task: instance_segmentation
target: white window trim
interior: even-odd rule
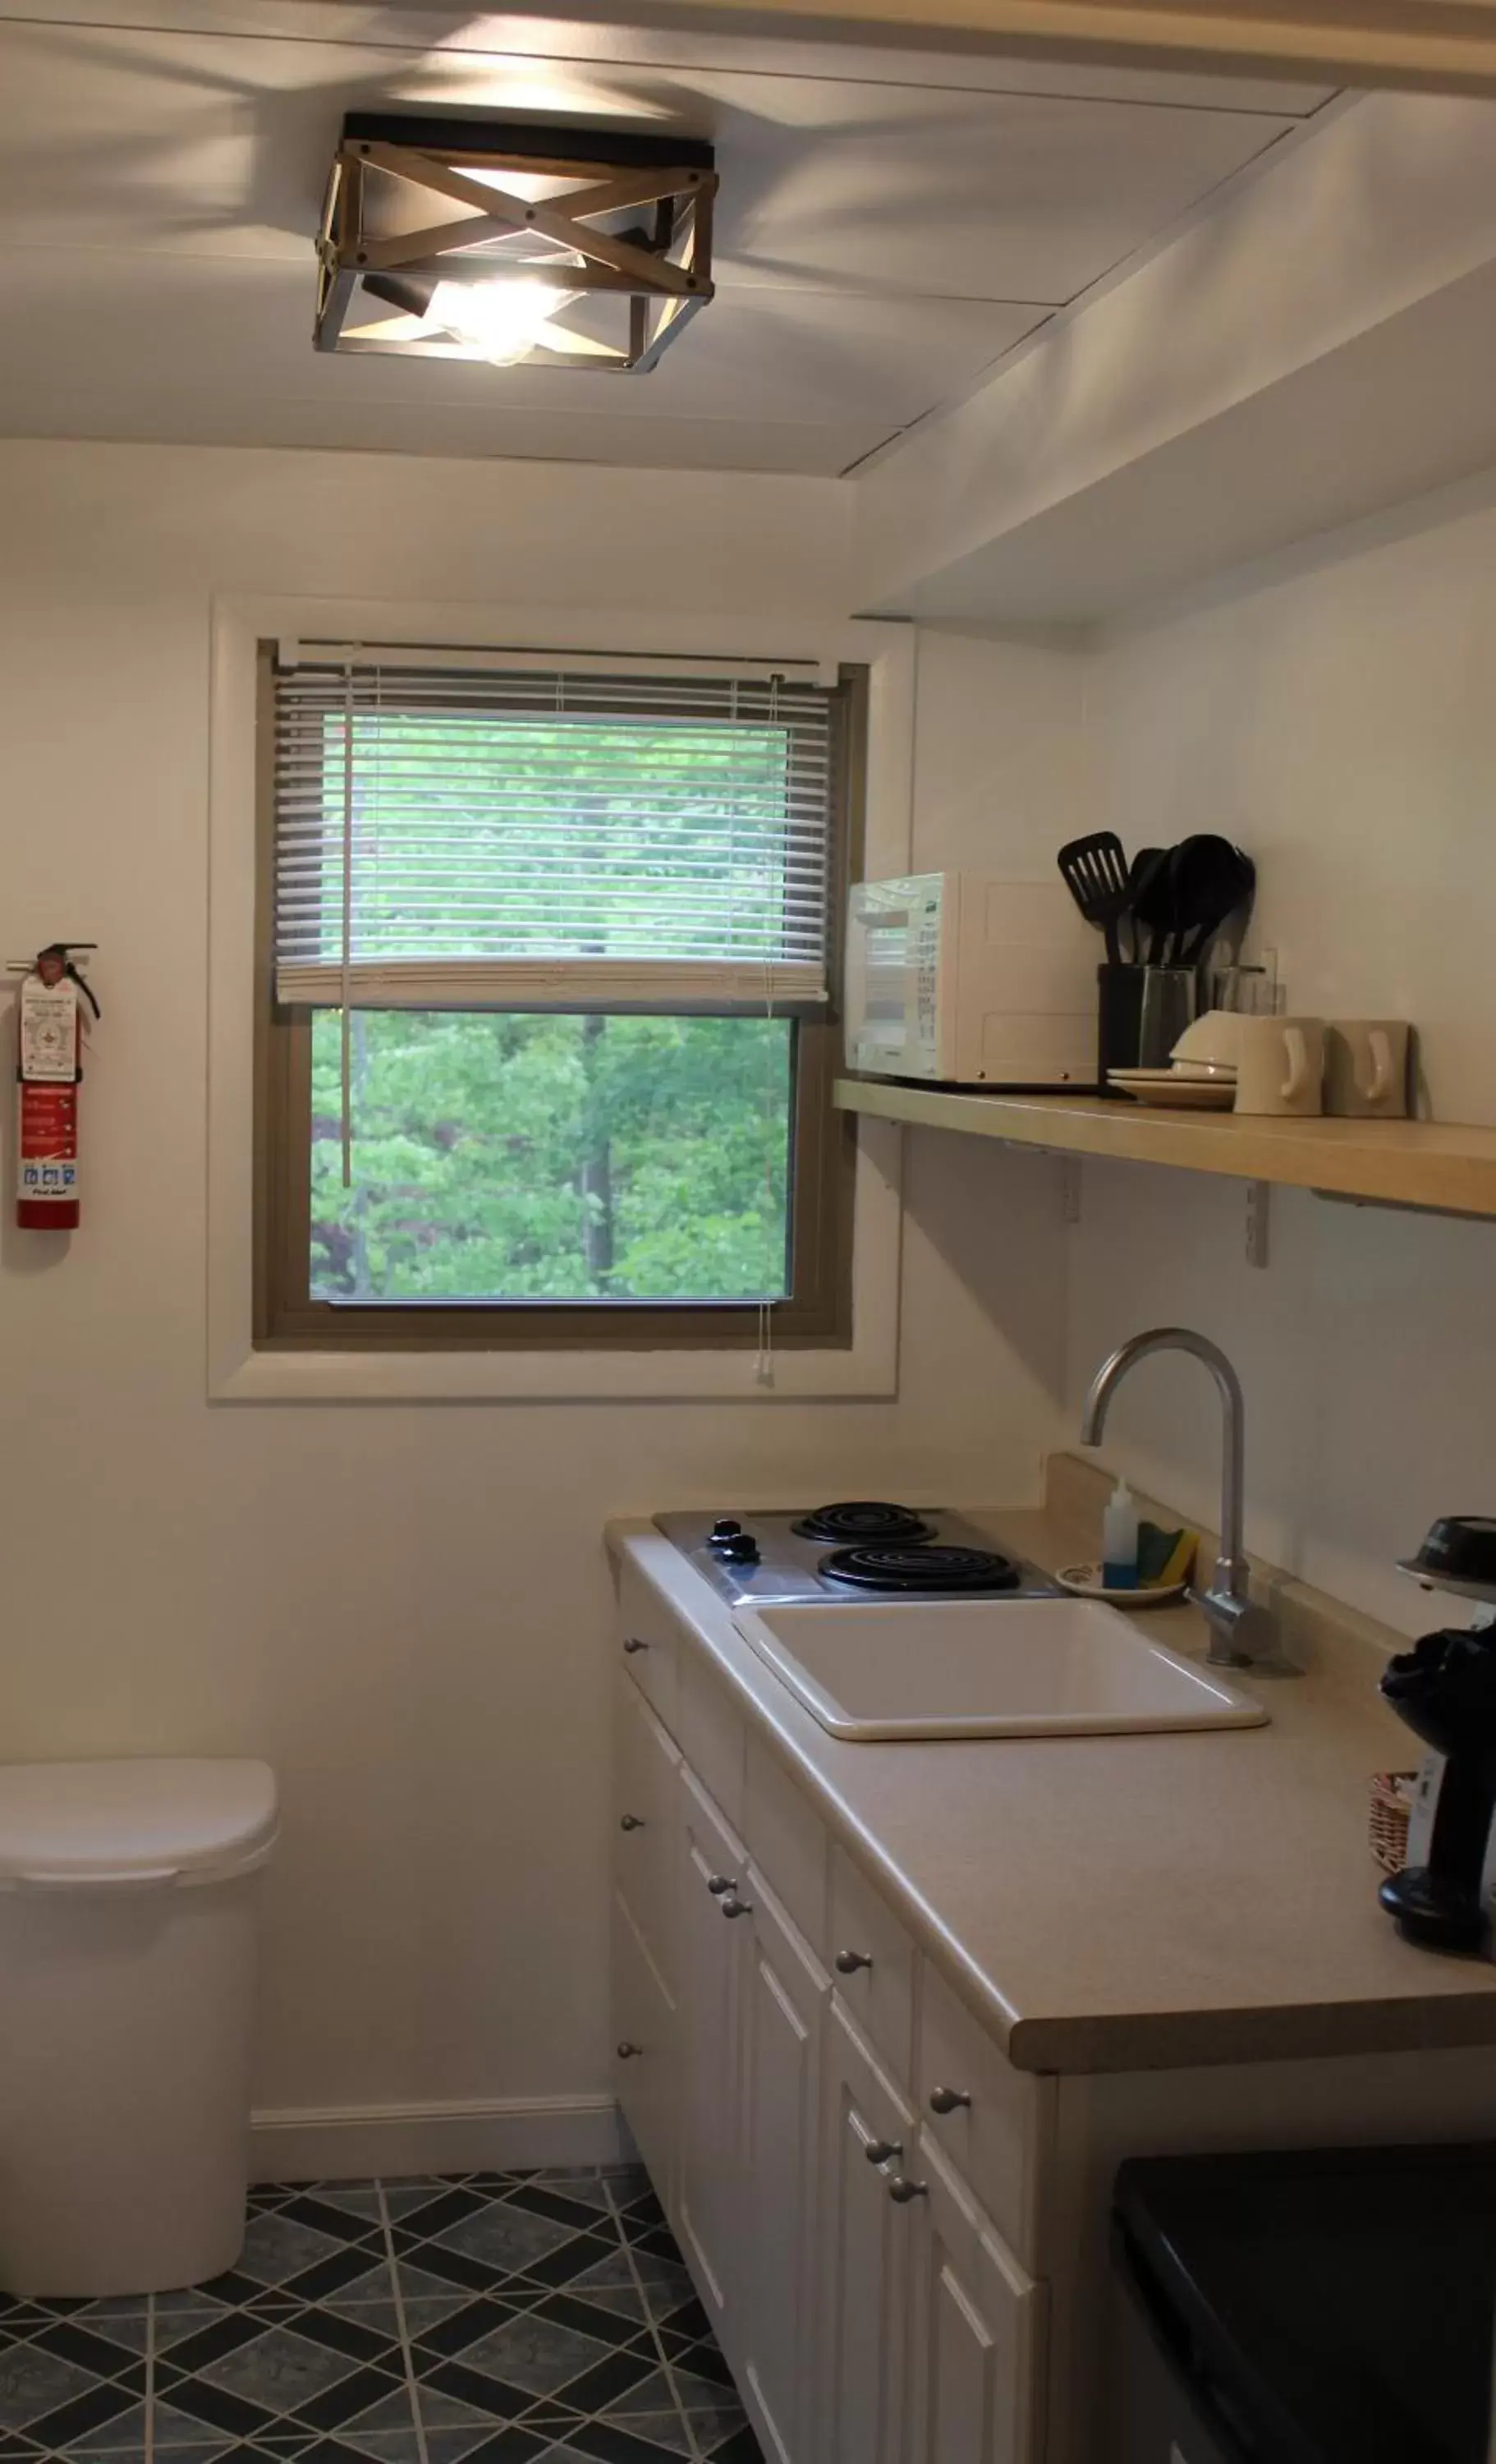
[[[213,602],[209,713],[209,1042],[208,1170],[208,1388],[211,1399],[235,1402],[726,1399],[759,1402],[891,1397],[897,1391],[901,1221],[899,1131],[891,1124],[860,1121],[853,1206],[853,1343],[846,1350],[784,1350],[774,1353],[771,1385],[759,1384],[753,1351],[255,1352],[253,1337],[254,924],[256,886],[256,646],[261,639],[294,637],[501,647],[526,641],[560,650],[800,659],[867,663],[870,673],[865,867],[871,877],[907,871],[911,849],[915,640],[913,627],[870,621],[686,618],[672,645],[669,625],[657,615],[429,604],[232,597]]]

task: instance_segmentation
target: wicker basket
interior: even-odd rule
[[[1375,1861],[1390,1874],[1401,1871],[1406,1862],[1410,1813],[1419,1776],[1417,1772],[1378,1772],[1372,1777],[1370,1790],[1369,1843]]]

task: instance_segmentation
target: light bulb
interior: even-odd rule
[[[426,317],[481,353],[492,364],[502,366],[515,364],[527,357],[541,330],[572,295],[563,289],[536,277],[520,276],[470,285],[448,280],[436,284]]]

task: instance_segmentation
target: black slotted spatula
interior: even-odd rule
[[[1110,830],[1090,834],[1062,847],[1056,858],[1059,869],[1083,917],[1104,933],[1109,962],[1120,963],[1119,922],[1131,903],[1130,868],[1119,837]]]

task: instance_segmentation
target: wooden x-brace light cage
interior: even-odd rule
[[[483,312],[499,317],[544,293],[539,320],[501,360],[604,373],[647,373],[711,297],[712,209],[717,184],[711,146],[698,141],[621,132],[357,114],[346,118],[328,187],[318,248],[319,274],[315,337],[318,349],[472,361],[501,356],[480,339]]]

